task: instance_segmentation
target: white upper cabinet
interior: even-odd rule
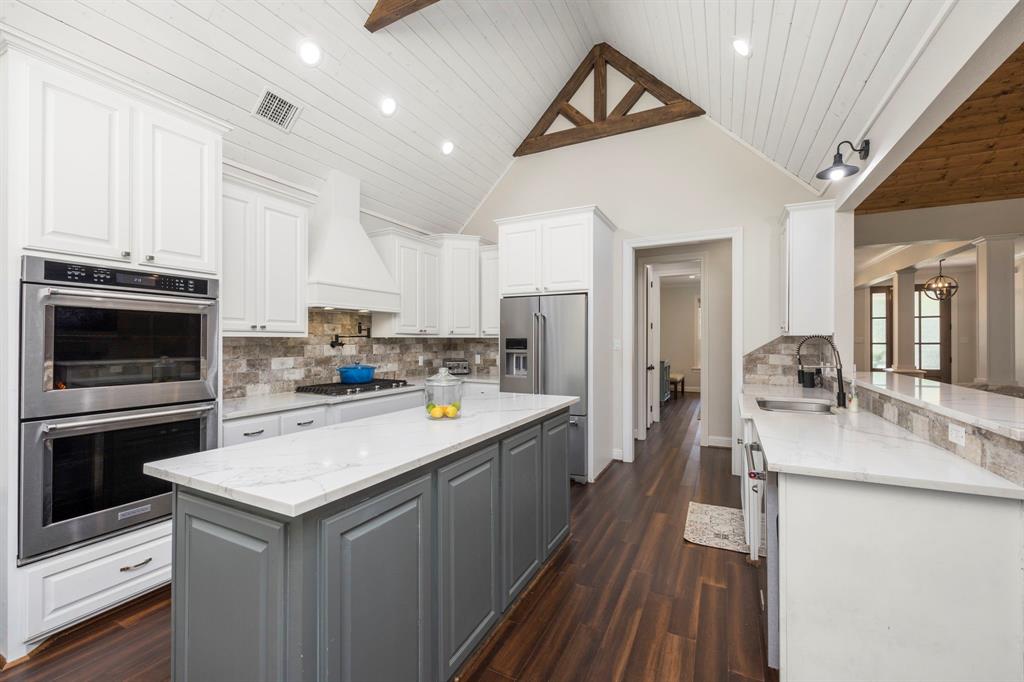
[[[593,206],[497,221],[499,225],[500,275],[500,292],[502,296],[541,294],[592,290],[595,255],[594,231],[610,225]]]
[[[308,218],[306,207],[254,188],[225,181],[223,199],[223,232],[224,252],[221,294],[222,328],[225,335],[238,336],[305,336],[308,318],[306,302]]]
[[[542,239],[542,225],[539,221],[535,220],[501,226],[499,233],[500,269],[501,294],[505,295],[528,294],[540,293],[542,285],[541,253]]]
[[[442,314],[441,335],[460,336],[476,337],[480,335],[480,237],[461,235],[445,235],[440,237],[442,270],[440,295]]]
[[[780,331],[784,334],[799,336],[818,334],[831,336],[835,331],[835,269],[836,217],[834,201],[818,201],[786,206],[782,227],[780,248],[781,258],[781,318]]]
[[[497,246],[487,246],[480,249],[480,330],[481,336],[498,336],[500,332],[500,299],[499,276],[499,252]]]
[[[592,231],[591,216],[587,214],[571,214],[542,221],[542,270],[543,274],[541,286],[543,293],[586,290],[590,288],[592,255]]]
[[[395,279],[400,293],[399,313],[373,313],[372,334],[377,337],[400,335],[439,335],[441,331],[441,250],[431,239],[414,236],[395,230],[385,230],[371,235],[371,240],[388,270]]]
[[[221,127],[211,121],[102,76],[88,77],[75,68],[64,68],[9,47],[3,58],[8,114],[6,118],[8,223],[21,247],[158,268],[216,274],[219,270]]]
[[[213,273],[217,271],[218,206],[220,166],[220,136],[204,128],[159,111],[144,109],[138,113],[137,224],[141,234],[141,245],[144,262],[170,268]]]
[[[256,215],[258,195],[254,191],[229,183],[224,183],[222,207],[223,212],[222,223],[224,249],[220,304],[222,328],[225,333],[236,331],[251,331],[258,328],[257,285],[257,252]]]
[[[29,248],[123,260],[131,258],[130,208],[131,126],[132,108],[127,98],[114,91],[41,62],[18,58],[12,62],[10,103],[11,182],[26,182],[27,187],[10,191],[12,209],[20,209],[24,227],[24,245]],[[19,181],[13,171],[20,166],[26,170]],[[16,158],[20,156],[28,163],[23,166]]]

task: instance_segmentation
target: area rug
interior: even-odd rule
[[[748,554],[748,545],[745,540],[743,513],[741,509],[697,503],[690,501],[684,532],[684,539],[696,544]],[[766,537],[765,528],[762,526],[760,556],[766,556],[764,541]]]

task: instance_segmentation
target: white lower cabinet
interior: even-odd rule
[[[383,397],[339,403],[328,406],[327,422],[332,425],[353,420],[397,411],[414,407],[420,407],[424,405],[424,395],[422,390],[406,393]]]
[[[481,397],[492,397],[498,395],[499,391],[499,384],[488,382],[476,382],[469,380],[463,382],[463,394],[464,398]]]
[[[24,568],[27,580],[27,609],[26,636],[30,641],[86,618],[170,581],[172,545],[170,520],[163,522],[50,559],[44,560]]]
[[[222,448],[243,443],[256,441],[281,435],[281,420],[279,414],[272,414],[253,417],[225,420],[223,427]]]
[[[326,425],[327,408],[323,406],[313,408],[288,412],[281,415],[281,433],[285,435],[319,428]]]
[[[224,268],[221,293],[222,325],[224,334],[230,336],[305,336],[307,331],[306,285],[307,273],[307,207],[239,184],[229,182],[224,184],[223,215]]]

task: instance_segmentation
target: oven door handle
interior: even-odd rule
[[[98,299],[107,299],[153,303],[191,305],[206,307],[214,305],[215,300],[203,299],[185,298],[174,296],[151,296],[136,294],[129,294],[105,291],[101,292],[70,289],[46,288],[42,290],[43,297],[62,296]]]
[[[206,405],[196,407],[147,413],[134,415],[103,418],[91,420],[66,423],[47,423],[42,425],[42,431],[46,433],[114,424],[124,423],[162,417],[205,412],[215,409],[215,405]]]

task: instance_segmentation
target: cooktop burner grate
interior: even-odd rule
[[[370,382],[355,384],[344,384],[336,382],[301,386],[296,387],[295,391],[301,393],[308,393],[320,395],[339,396],[386,391],[392,389],[408,386],[408,381],[401,379],[375,379]]]

